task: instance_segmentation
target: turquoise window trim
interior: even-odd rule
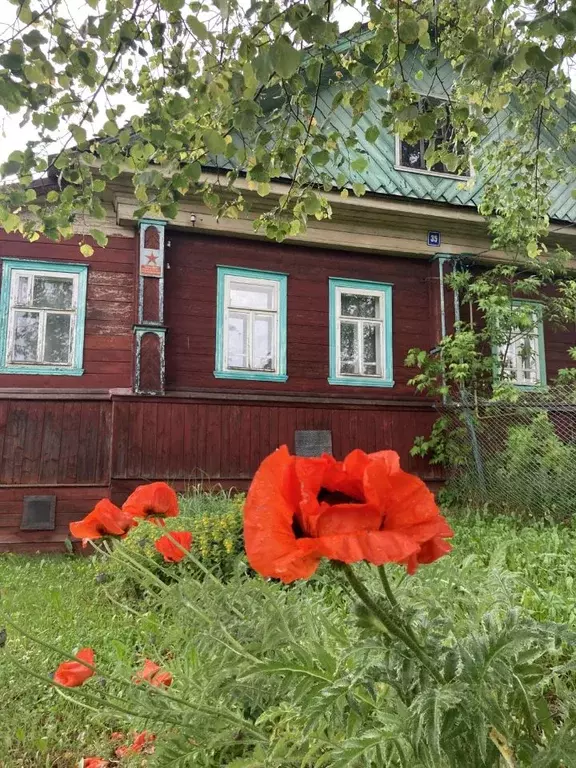
[[[538,321],[536,325],[538,333],[538,346],[539,372],[540,380],[538,384],[533,384],[519,383],[513,380],[506,380],[506,382],[524,391],[533,391],[538,390],[547,386],[547,374],[545,352],[544,327],[542,312],[543,302],[527,299],[514,299],[511,306],[517,306],[523,304],[532,306],[538,311]],[[498,381],[498,367],[497,360],[499,356],[499,347],[496,345],[492,345],[492,353],[494,357],[494,381]]]
[[[286,366],[287,332],[287,273],[240,268],[217,265],[216,346],[214,378],[219,379],[249,380],[254,381],[285,382],[288,378]],[[229,370],[225,368],[224,353],[224,338],[226,301],[225,292],[226,278],[230,276],[276,281],[279,285],[278,296],[278,338],[277,361],[278,370],[270,372],[247,370]]]
[[[0,374],[51,375],[82,376],[84,372],[83,365],[84,339],[86,312],[86,298],[88,265],[66,262],[50,262],[9,258],[2,258],[2,283],[0,293]],[[13,271],[50,272],[74,274],[78,276],[77,308],[75,328],[75,341],[72,366],[43,365],[39,364],[23,365],[11,365],[6,363],[11,288]]]
[[[328,381],[329,385],[346,386],[392,388],[395,384],[393,378],[392,287],[392,283],[378,283],[354,279],[329,278],[329,374]],[[384,310],[382,339],[383,347],[382,357],[383,363],[383,374],[382,378],[358,376],[346,376],[338,374],[337,367],[337,292],[338,288],[351,289],[360,289],[384,294]]]

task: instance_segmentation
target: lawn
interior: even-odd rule
[[[36,676],[47,678],[62,660],[55,647],[71,652],[86,645],[96,650],[98,667],[107,677],[128,679],[136,661],[146,656],[172,658],[181,678],[198,676],[198,690],[187,689],[179,694],[185,698],[216,696],[207,688],[201,689],[200,661],[206,632],[194,626],[195,595],[199,616],[213,596],[200,599],[196,580],[165,592],[161,602],[142,600],[138,603],[121,599],[110,583],[100,584],[102,565],[97,558],[80,558],[72,556],[32,557],[4,555],[0,557],[0,627],[7,624],[7,640],[0,654],[0,690],[2,694],[2,724],[0,739],[0,765],[6,768],[77,767],[80,756],[111,754],[109,733],[130,728],[120,714],[83,709]],[[576,528],[545,525],[523,526],[520,522],[502,518],[488,520],[468,515],[451,518],[456,531],[453,553],[407,579],[398,567],[390,571],[401,603],[409,602],[414,611],[431,603],[437,612],[442,605],[457,631],[478,622],[488,612],[518,605],[537,619],[575,625],[574,574],[576,559]],[[218,642],[227,630],[225,612],[228,608],[234,618],[234,638],[250,644],[255,636],[269,632],[261,618],[267,598],[273,593],[282,605],[282,620],[277,619],[277,634],[267,647],[280,647],[283,632],[317,633],[319,642],[323,631],[317,628],[318,617],[326,613],[326,625],[334,627],[334,643],[350,642],[356,629],[348,629],[346,638],[337,637],[340,627],[349,625],[345,594],[329,580],[328,569],[322,569],[313,581],[288,588],[238,575],[213,594],[223,617]],[[95,695],[113,685],[98,676],[89,683]],[[7,623],[14,623],[35,639],[25,637]],[[157,759],[161,748],[148,764],[168,764]],[[133,727],[146,728],[146,720],[137,720]],[[122,765],[142,765],[142,755],[137,762],[123,761]],[[186,605],[194,612],[184,615],[179,606]],[[217,588],[210,584],[203,591],[207,595]],[[173,761],[175,765],[196,765],[191,763]],[[229,663],[224,653],[221,664]]]

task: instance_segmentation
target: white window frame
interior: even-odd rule
[[[392,286],[388,284],[372,283],[366,281],[350,280],[339,278],[330,278],[330,375],[328,380],[330,384],[338,385],[391,387],[395,384],[392,378]],[[363,368],[363,325],[377,325],[380,329],[380,340],[376,350],[376,363],[379,371],[375,374],[357,373],[342,373],[341,327],[342,322],[352,323],[358,325],[359,369]],[[342,295],[359,295],[377,297],[379,301],[379,318],[365,318],[342,315]]]
[[[532,331],[512,330],[509,344],[500,344],[495,347],[498,363],[498,370],[503,372],[502,380],[520,387],[538,387],[546,385],[546,373],[544,341],[541,306],[534,302],[514,301],[513,307],[519,309],[526,309],[522,305],[529,305],[534,319],[534,325]],[[530,370],[533,370],[535,375],[528,381],[518,379],[518,374],[527,370],[523,363],[518,350],[528,337],[531,341],[531,347],[535,352]],[[513,364],[511,368],[503,365],[505,353],[508,352],[507,358],[512,358]]]
[[[82,375],[84,328],[86,307],[87,265],[69,263],[43,262],[8,258],[2,260],[2,283],[0,295],[0,373],[59,375]],[[72,300],[70,309],[32,307],[33,287],[35,278],[54,278],[72,281]],[[68,359],[66,363],[44,362],[47,317],[52,314],[65,314],[70,316],[70,330]],[[38,313],[39,317],[37,355],[36,361],[20,361],[14,359],[15,326],[18,312]],[[28,292],[25,303],[19,303],[18,298],[20,277],[28,278]]]
[[[279,319],[278,309],[280,286],[277,280],[250,278],[228,274],[225,278],[225,306],[223,335],[224,339],[224,369],[228,371],[245,371],[265,373],[278,373]],[[258,368],[252,365],[253,361],[253,339],[255,322],[258,316],[264,316],[273,318],[272,351],[272,368]],[[247,326],[247,333],[246,354],[248,365],[243,367],[229,366],[229,317],[231,313],[247,315],[248,319]],[[231,283],[236,283],[248,286],[259,286],[269,289],[272,285],[272,309],[260,309],[244,307],[236,307],[231,305]]]
[[[215,378],[231,378],[276,381],[286,381],[286,292],[287,278],[286,274],[228,267],[218,267],[217,326],[216,351],[216,367],[214,373]],[[229,321],[230,313],[248,315],[247,361],[250,364],[246,367],[229,366]],[[252,364],[254,323],[259,316],[271,317],[273,322],[272,347],[272,368],[254,368]],[[272,287],[273,305],[272,309],[262,309],[238,307],[231,306],[231,282],[243,284],[247,286]]]

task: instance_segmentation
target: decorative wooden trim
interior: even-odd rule
[[[134,393],[142,395],[163,395],[165,388],[165,339],[166,329],[164,328],[147,326],[134,326],[135,340],[135,372]],[[159,357],[160,369],[158,373],[159,388],[155,389],[148,389],[143,386],[141,382],[142,360],[142,340],[148,334],[156,336],[159,340]]]
[[[253,392],[249,393],[244,392],[200,389],[196,390],[184,389],[180,390],[176,389],[164,392],[161,402],[204,401],[213,401],[239,403],[269,403],[273,405],[295,405],[329,407],[360,408],[378,408],[420,411],[429,411],[438,405],[438,401],[428,398],[417,399],[371,398],[360,398],[336,396],[313,396],[294,393]],[[117,390],[111,392],[112,400],[124,400],[137,401],[142,398],[127,390]]]
[[[155,395],[163,395],[165,383],[165,337],[166,329],[163,325],[164,321],[164,262],[166,221],[144,218],[138,222],[140,233],[139,239],[138,272],[137,323],[134,327],[135,341],[134,352],[135,356],[134,367],[134,392],[138,394]],[[150,389],[144,387],[142,382],[143,352],[143,340],[148,333],[157,337],[159,341],[159,367],[156,378],[159,384],[158,388]],[[150,289],[157,282],[158,302],[154,318],[144,318],[144,301],[146,288]]]

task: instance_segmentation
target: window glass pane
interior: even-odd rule
[[[274,297],[276,284],[270,281],[269,284],[248,283],[240,281],[230,280],[230,295],[229,302],[232,307],[256,309],[264,309],[273,310],[275,307]]]
[[[40,315],[36,312],[15,312],[14,323],[14,338],[12,352],[12,362],[37,362],[38,348],[39,321]]]
[[[56,364],[69,364],[70,358],[71,316],[67,314],[46,313],[46,331],[44,351],[44,362]]]
[[[16,295],[16,306],[27,306],[28,302],[28,294],[30,277],[26,276],[18,276],[18,281]]]
[[[352,323],[342,322],[340,336],[340,373],[345,374],[353,374],[358,373],[359,369],[358,364],[359,351],[358,328],[358,323]]]
[[[249,316],[243,313],[230,313],[228,319],[228,353],[227,368],[248,368],[247,349],[248,341],[247,324]]]
[[[34,284],[32,306],[54,309],[71,309],[73,297],[73,280],[69,278],[51,277],[44,277],[36,276],[34,279]]]
[[[411,145],[402,140],[401,142],[400,165],[404,167],[420,169],[425,169],[425,163],[423,155],[423,148],[419,141],[417,144]]]
[[[374,295],[350,294],[341,294],[341,313],[343,316],[373,318],[380,317],[380,298]]]
[[[378,375],[378,351],[380,344],[380,325],[364,323],[363,328],[363,367],[362,371],[364,375]]]
[[[274,327],[276,316],[264,315],[255,315],[253,329],[253,355],[252,366],[254,369],[271,371],[275,369],[273,352],[274,340]]]

